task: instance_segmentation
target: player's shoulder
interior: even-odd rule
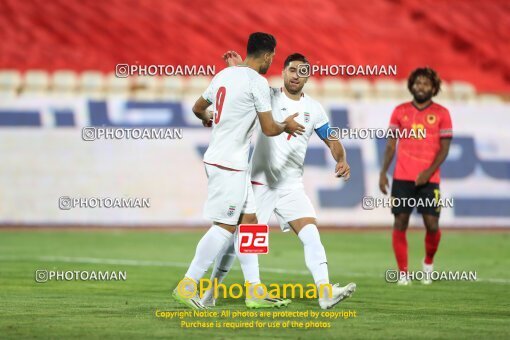
[[[243,72],[250,80],[254,81],[263,82],[266,84],[268,84],[268,82],[266,78],[253,69],[247,66],[237,66],[235,67],[239,72]]]
[[[241,90],[251,91],[254,88],[264,88],[269,87],[267,80],[257,72],[251,68],[246,66],[233,66],[225,68],[221,71],[215,76],[222,82],[228,83],[233,85],[237,88]]]
[[[211,80],[212,84],[213,82],[222,81],[226,81],[235,75],[232,74],[234,73],[231,67],[228,67],[215,74]]]
[[[250,79],[266,79],[263,77],[257,72],[251,68],[246,66],[231,66],[226,68],[225,68],[219,72],[216,76],[222,75],[223,76],[230,76],[247,77]]]
[[[315,109],[315,110],[322,111],[323,109],[322,104],[317,100],[313,98],[307,94],[303,92],[302,95],[303,99],[306,103],[309,106]]]
[[[433,101],[430,107],[430,108],[437,112],[441,114],[449,114],[449,110],[445,107]]]
[[[394,111],[397,112],[404,112],[408,110],[413,108],[414,106],[412,102],[411,101],[409,102],[405,102],[400,104],[395,107]]]
[[[303,91],[301,95],[303,99],[309,103],[314,104],[320,104],[320,103],[309,95],[304,92]]]

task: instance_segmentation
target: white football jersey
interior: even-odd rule
[[[252,159],[252,181],[276,188],[303,187],[302,180],[305,157],[309,139],[316,129],[329,122],[329,120],[321,104],[303,93],[299,101],[292,100],[286,96],[282,89],[271,88],[272,113],[275,121],[282,121],[290,115],[297,112],[300,114],[294,119],[305,127],[305,134],[294,137],[286,133],[273,137],[268,137],[261,133],[259,134]]]
[[[250,141],[257,119],[257,112],[271,111],[271,103],[270,90],[267,80],[254,70],[246,66],[238,66],[225,68],[215,76],[202,96],[213,105],[214,114],[212,136],[209,146],[204,156],[204,162],[215,165],[219,165],[238,170],[248,170],[248,164]]]

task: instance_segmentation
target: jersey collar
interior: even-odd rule
[[[304,98],[304,92],[302,92],[300,98]],[[283,87],[280,87],[280,90],[282,94],[283,92]]]
[[[422,108],[421,109],[416,106],[414,102],[415,101],[411,101],[412,106],[416,109],[421,112],[424,111],[431,106],[434,102],[432,101],[426,106]]]

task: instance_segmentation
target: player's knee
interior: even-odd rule
[[[298,236],[302,229],[309,225],[313,225],[316,230],[318,226],[315,218],[303,218],[301,219],[300,219],[288,222],[291,227]]]
[[[310,224],[303,226],[303,227],[297,234],[304,246],[323,247],[321,241],[319,232],[316,225],[314,224]]]
[[[423,220],[427,231],[430,232],[434,233],[438,231],[439,229],[439,218],[434,216],[428,215],[423,215]]]
[[[401,214],[397,215],[395,215],[394,226],[394,228],[401,231],[405,231],[408,227],[409,221],[409,216]]]
[[[408,226],[408,225],[401,224],[397,223],[394,224],[394,229],[401,231],[403,231],[407,230]]]
[[[214,222],[214,224],[232,233],[234,233],[236,230],[236,226],[234,225],[229,225],[222,223]]]
[[[437,232],[439,230],[439,226],[437,222],[430,222],[425,224],[426,228],[427,231],[433,233]]]
[[[256,216],[256,214],[247,214],[242,216],[241,221],[242,224],[258,224],[258,220]]]

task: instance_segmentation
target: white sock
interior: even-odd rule
[[[185,276],[192,279],[198,283],[199,281],[207,271],[210,266],[218,254],[225,245],[232,240],[233,234],[227,230],[215,225],[213,225],[201,239],[197,245],[195,255]]]
[[[218,283],[222,283],[225,277],[226,277],[232,266],[236,257],[236,254],[234,242],[234,237],[231,242],[225,245],[220,252],[216,258],[214,268],[211,277],[211,282],[213,282],[215,278],[218,280]]]
[[[298,235],[304,246],[305,263],[311,273],[318,288],[320,288],[320,284],[329,284],[329,277],[325,250],[321,242],[319,232],[317,228],[314,224],[309,224],[302,228]]]
[[[227,275],[231,268],[236,257],[235,247],[234,242],[234,237],[232,240],[224,246],[217,256],[214,264],[214,268],[212,272],[210,280],[213,285],[216,278],[218,284],[222,283],[224,279]],[[205,292],[203,299],[206,300],[211,298],[214,293],[214,287]]]
[[[235,250],[241,266],[245,281],[250,283],[254,285],[260,283],[260,279],[258,258],[258,254],[248,254],[239,252],[238,239],[238,231],[235,234]]]

